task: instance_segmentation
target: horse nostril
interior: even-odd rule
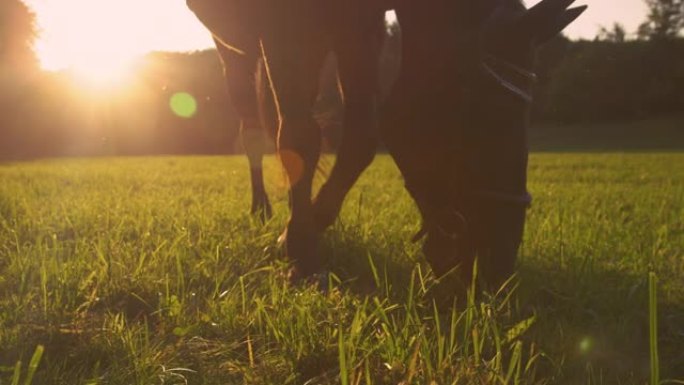
[[[455,267],[461,259],[462,255],[457,238],[452,237],[448,237],[438,231],[433,230],[428,233],[422,248],[425,258],[430,265],[435,275],[439,277],[445,274]]]

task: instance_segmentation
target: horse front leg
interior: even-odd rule
[[[315,39],[318,34],[304,35],[296,34],[291,30],[278,35],[267,35],[262,41],[267,70],[278,109],[279,122],[277,154],[288,176],[291,213],[286,230],[285,242],[287,255],[294,263],[290,278],[294,281],[311,276],[321,270],[322,262],[317,255],[318,233],[315,231],[311,198],[313,177],[320,154],[321,140],[320,128],[312,117],[312,110],[318,91],[318,74],[322,66],[326,52],[325,45]]]
[[[250,49],[243,53],[239,53],[226,47],[220,41],[215,40],[218,52],[223,64],[225,77],[231,102],[240,119],[240,136],[249,164],[252,196],[251,213],[264,221],[272,216],[272,209],[264,185],[262,162],[264,154],[268,151],[269,141],[264,128],[265,121],[261,119],[257,89],[259,81],[257,68],[260,56],[259,41],[255,36],[249,44]]]
[[[375,28],[357,28],[344,34],[336,40],[335,50],[338,59],[339,77],[344,104],[344,128],[342,142],[338,150],[335,164],[327,181],[321,188],[315,200],[314,206],[317,231],[322,231],[331,225],[337,217],[345,197],[360,175],[374,159],[379,140],[377,121],[377,102],[379,87],[379,59],[384,31],[383,15],[378,12],[377,17],[373,20]]]

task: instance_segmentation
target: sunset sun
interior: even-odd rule
[[[129,21],[132,17],[129,10],[114,2],[83,0],[77,1],[71,0],[58,4],[45,2],[41,7],[48,8],[42,15],[41,25],[43,36],[36,46],[36,51],[43,68],[51,70],[66,69],[73,71],[78,77],[93,83],[105,83],[118,80],[124,77],[135,57],[145,52],[146,48],[140,45],[134,30],[130,28]]]
[[[106,0],[26,0],[35,11],[38,19],[39,37],[35,45],[36,53],[43,68],[47,70],[69,70],[79,79],[95,85],[103,85],[119,82],[131,74],[134,61],[139,57],[153,50],[193,50],[211,47],[211,41],[208,34],[187,9],[183,0],[120,0],[116,1]]]

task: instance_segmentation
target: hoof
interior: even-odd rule
[[[261,202],[253,203],[250,211],[251,215],[257,217],[262,223],[268,221],[272,216],[272,209],[270,204],[267,200],[266,202]]]
[[[322,261],[317,254],[318,236],[316,231],[313,231],[313,226],[304,226],[290,223],[284,232],[278,237],[278,246],[285,246],[287,258],[292,261],[293,267],[290,276],[292,281],[297,281],[317,274],[321,272],[323,267]]]

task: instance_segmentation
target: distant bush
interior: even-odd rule
[[[563,59],[557,62],[555,68],[547,68],[547,81],[539,86],[540,105],[537,109],[535,117],[539,120],[564,123],[571,122],[589,122],[632,119],[680,112],[684,111],[684,39],[659,41],[630,41],[622,43],[599,41],[588,41],[570,42],[566,44],[562,53]]]
[[[78,85],[70,73],[43,73],[6,67],[0,69],[0,160],[56,156],[126,155],[143,154],[228,154],[242,151],[238,133],[239,121],[230,103],[220,62],[214,50],[189,53],[151,53],[143,59],[130,85],[116,91],[89,90]],[[594,124],[664,116],[684,112],[684,39],[621,42],[589,41],[573,42],[559,36],[539,51],[537,71],[540,77],[532,113],[534,122],[545,126],[572,123],[590,123],[597,129],[610,126]],[[335,61],[330,59],[321,75],[321,93],[314,113],[322,126],[326,149],[335,148],[340,141],[343,111],[337,85]],[[380,84],[383,96],[387,95],[398,72],[401,49],[399,29],[393,28],[383,51]],[[188,118],[175,115],[169,105],[172,96],[180,92],[191,94],[198,110]],[[545,135],[567,136],[572,133],[546,130]]]
[[[205,154],[232,153],[238,151],[238,122],[229,102],[219,61],[214,51],[204,51],[190,54],[170,53],[153,53],[143,59],[130,83],[118,89],[92,89],[74,80],[74,75],[67,72],[35,74],[31,76],[21,76],[5,71],[0,79],[0,154],[0,160],[22,159],[50,156],[72,156],[200,153]],[[197,104],[197,113],[189,118],[176,116],[170,108],[171,97],[180,91],[192,95]]]

